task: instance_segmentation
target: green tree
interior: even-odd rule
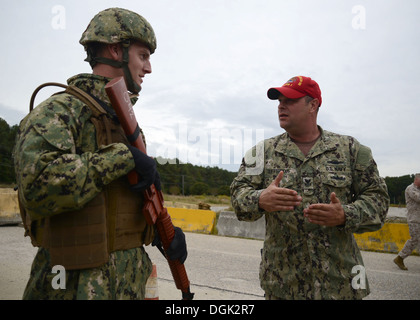
[[[0,183],[7,184],[11,184],[16,182],[12,152],[15,144],[16,135],[18,130],[18,126],[16,125],[10,127],[4,119],[0,118]]]
[[[219,195],[223,195],[230,196],[230,186],[225,185],[218,187],[218,191],[217,194]]]
[[[206,167],[193,165],[189,163],[182,163],[177,159],[165,159],[158,157],[157,160],[157,165],[161,180],[163,192],[171,193],[178,187],[180,191],[180,194],[189,195],[203,194],[204,191],[206,194],[223,195],[228,195],[227,190],[236,174],[235,172],[231,172],[217,167]],[[200,182],[208,186],[203,192],[204,186],[202,185],[195,185]]]
[[[410,175],[406,175],[398,177],[386,177],[385,180],[386,183],[388,188],[388,193],[390,197],[390,200],[391,204],[396,204],[401,205],[405,204],[405,191],[406,187],[412,183],[414,179],[414,174]]]
[[[209,186],[206,183],[202,182],[195,182],[191,189],[191,193],[195,195],[201,195],[208,194],[209,190]]]

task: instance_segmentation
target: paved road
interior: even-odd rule
[[[190,233],[186,233],[189,255],[185,265],[190,279],[192,292],[196,293],[194,298],[209,300],[218,299],[257,300],[264,299],[264,293],[259,285],[258,273],[260,260],[260,251],[264,241],[206,235]],[[401,271],[392,261],[396,254],[381,253],[362,251],[362,253],[371,290],[371,294],[365,300],[420,300],[420,256],[410,256],[404,261],[409,271]],[[155,248],[149,247],[148,251],[150,256],[157,266],[157,270],[159,282],[159,299],[180,299],[179,291],[175,289],[169,269],[160,253]]]
[[[206,235],[191,233],[186,233],[189,255],[186,266],[192,289],[197,300],[264,300],[263,291],[259,287],[258,273],[262,241]],[[399,270],[392,261],[395,255],[391,254],[370,252],[362,252],[372,293],[368,296],[366,300],[385,300],[420,299],[420,256],[411,256],[406,259],[406,264],[409,270],[405,271]],[[0,230],[0,299],[20,299],[29,275],[30,267],[36,249],[31,246],[29,239],[23,237],[23,228],[15,226],[2,226]],[[151,259],[157,266],[159,289],[159,298],[163,300],[172,299],[177,300],[181,297],[180,292],[176,289],[166,262],[155,247],[146,247]]]

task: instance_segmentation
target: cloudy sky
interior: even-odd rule
[[[135,11],[145,17],[152,25],[157,36],[158,48],[151,60],[153,73],[146,76],[140,98],[135,107],[137,118],[146,135],[149,155],[175,157],[195,164],[217,166],[236,171],[244,152],[257,141],[282,133],[277,117],[277,102],[269,100],[266,95],[268,88],[281,85],[295,75],[310,76],[320,84],[324,100],[317,121],[326,130],[353,136],[371,148],[381,176],[398,176],[420,172],[420,79],[420,0],[288,0],[194,0],[70,1],[28,0],[12,1],[0,0],[0,30],[2,42],[0,89],[0,114],[10,125],[17,124],[27,112],[30,97],[34,89],[41,83],[52,81],[64,83],[72,75],[92,71],[85,59],[84,49],[78,42],[83,31],[96,13],[109,7],[122,7]],[[37,97],[37,104],[58,89],[46,89]]]

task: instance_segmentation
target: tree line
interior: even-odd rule
[[[15,143],[15,139],[18,129],[17,125],[10,127],[4,119],[0,118],[0,184],[10,184],[15,183],[15,174],[12,153]]]
[[[391,204],[401,205],[405,205],[405,191],[406,187],[412,183],[413,183],[415,175],[411,174],[412,175],[406,175],[398,177],[385,177],[385,181],[388,188],[388,193],[390,197],[390,200]]]
[[[188,164],[183,164],[177,160],[168,160],[158,159],[157,166],[160,175],[163,192],[172,194],[189,195],[199,195],[203,194],[220,195],[230,195],[229,187],[231,182],[236,175],[236,173],[225,170],[215,167],[205,167]],[[0,117],[0,185],[12,185],[16,183],[13,159],[12,154],[19,125],[9,126],[5,120]]]
[[[157,167],[160,175],[163,192],[171,194],[186,195],[199,195],[203,194],[220,195],[230,195],[229,186],[237,173],[228,171],[217,167],[208,167],[199,166],[188,163],[182,163],[177,159],[169,160],[157,158]],[[18,125],[9,126],[5,120],[0,117],[0,184],[9,185],[16,183],[12,154],[18,129]],[[385,181],[387,185],[390,198],[392,204],[405,205],[405,198],[404,194],[406,187],[412,183],[414,179],[414,174],[411,174],[398,177],[385,177]]]
[[[206,166],[206,167],[194,165],[187,163],[182,163],[177,159],[168,160],[157,157],[157,168],[160,176],[163,192],[166,193],[180,195],[200,195],[204,194],[213,195],[230,195],[230,185],[237,173],[228,171],[217,167]]]

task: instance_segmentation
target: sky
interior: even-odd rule
[[[145,77],[139,99],[135,106],[136,117],[146,136],[149,155],[172,158],[202,166],[215,166],[237,172],[244,153],[259,141],[283,133],[277,118],[277,102],[266,98],[269,87],[281,86],[290,78],[300,75],[312,77],[320,85],[323,101],[318,117],[318,123],[323,129],[355,137],[361,143],[371,148],[381,176],[400,176],[420,172],[420,110],[418,101],[420,92],[420,1],[416,0],[288,0],[176,0],[130,1],[30,0],[8,1],[0,0],[0,31],[2,42],[0,89],[0,116],[11,125],[17,124],[28,112],[31,94],[38,85],[51,81],[64,83],[73,75],[91,72],[83,47],[79,43],[80,37],[95,14],[109,7],[121,7],[137,12],[150,22],[157,36],[157,50],[151,57],[152,73]],[[42,90],[36,98],[36,105],[60,88]]]

